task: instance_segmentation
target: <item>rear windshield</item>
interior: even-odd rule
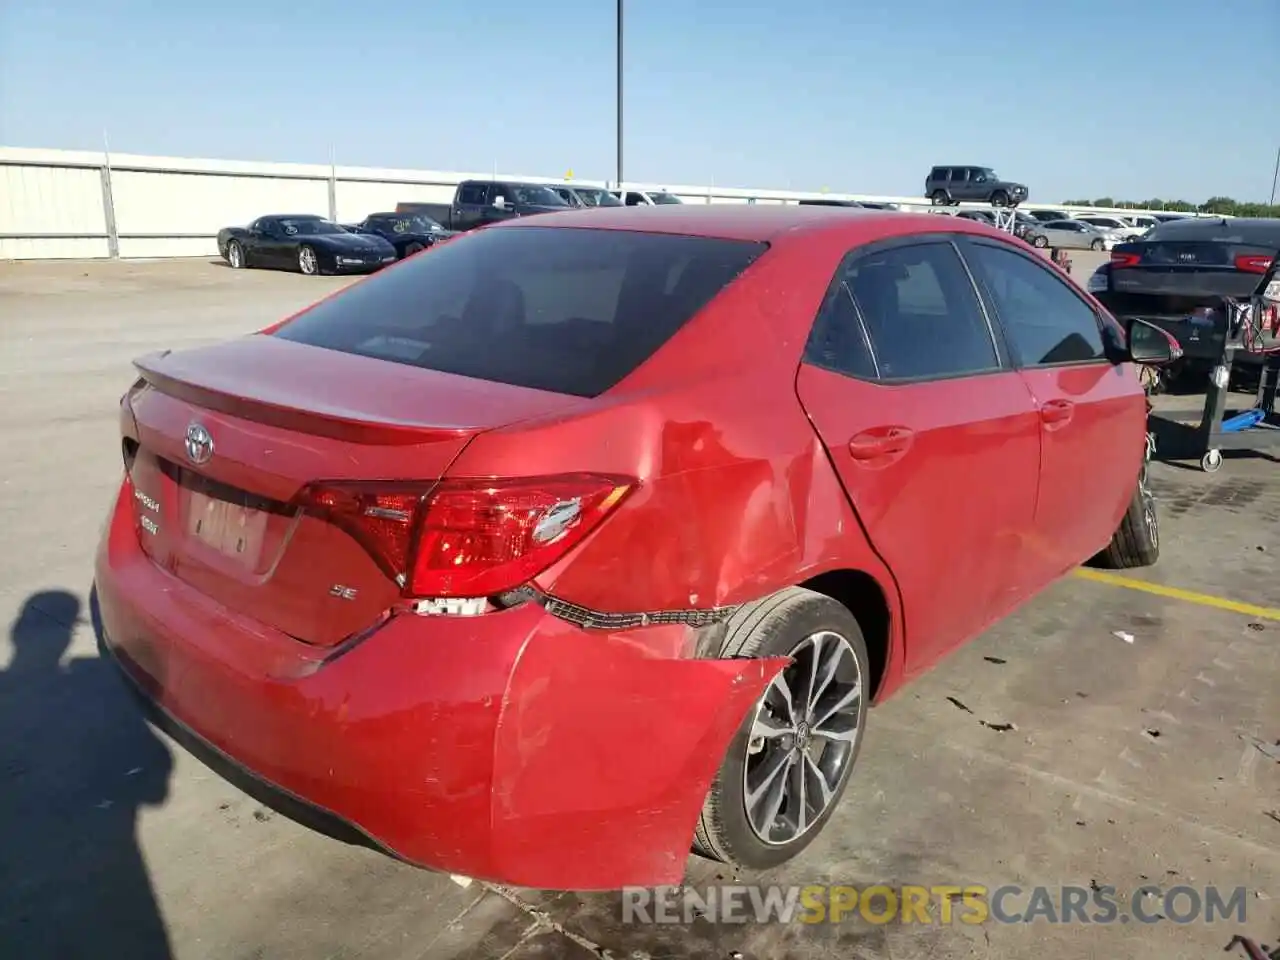
[[[523,226],[480,230],[454,239],[326,299],[279,328],[274,335],[290,341],[490,381],[585,397],[602,394],[644,362],[696,313],[768,248],[762,243],[609,230]]]

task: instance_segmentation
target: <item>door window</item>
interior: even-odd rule
[[[875,379],[878,375],[867,334],[848,283],[842,275],[838,275],[833,281],[813,326],[805,353],[805,361],[828,370],[861,379]]]
[[[467,184],[462,187],[459,196],[459,202],[462,204],[469,204],[482,205],[486,203],[486,185],[482,184]]]
[[[1025,366],[1040,366],[1100,361],[1106,359],[1099,317],[1084,299],[1075,293],[1067,281],[1058,277],[1052,270],[1019,253],[988,244],[972,243],[965,254],[980,276],[1005,328],[1020,363]]]
[[[626,196],[626,205],[628,206],[645,205],[645,201],[641,194],[634,192],[629,192]]]
[[[852,253],[838,276],[853,301],[870,349],[870,362],[880,379],[890,381],[963,376],[999,369],[1000,363],[991,332],[964,264],[951,243],[939,242],[894,247],[877,253]],[[858,339],[849,335],[840,350],[850,358]],[[851,359],[844,362],[854,367],[859,361]]]

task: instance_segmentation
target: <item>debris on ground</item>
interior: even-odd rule
[[[1113,631],[1112,635],[1128,644],[1133,644],[1135,641],[1135,636],[1125,631]]]
[[[997,732],[1007,732],[1016,730],[1017,728],[1015,724],[1007,722],[992,722],[979,718],[978,721],[980,725]],[[963,702],[956,697],[948,695],[946,698],[951,704],[968,714],[976,716],[975,712]]]
[[[1152,739],[1158,739],[1162,735],[1160,730],[1155,728],[1149,728],[1144,730],[1144,735]]]
[[[984,656],[983,659],[987,662],[999,665],[1003,665],[1007,663],[1007,660],[1003,658],[992,656]]]

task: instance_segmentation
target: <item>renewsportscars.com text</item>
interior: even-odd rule
[[[1242,923],[1246,920],[1247,891],[1244,887],[1233,888],[1144,885],[1123,893],[1112,886],[1092,884],[1084,885],[1041,886],[919,885],[857,887],[846,885],[775,886],[733,885],[702,887],[623,888],[622,893],[622,922],[636,924],[688,924],[700,918],[716,923],[838,923],[859,920],[875,924],[980,924],[990,922],[1016,924],[1213,923],[1223,921]]]

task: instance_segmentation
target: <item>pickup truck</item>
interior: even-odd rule
[[[446,230],[458,232],[517,217],[567,210],[571,207],[547,185],[510,181],[468,180],[458,183],[452,204],[407,202],[397,204],[395,213],[425,215],[440,223]]]

